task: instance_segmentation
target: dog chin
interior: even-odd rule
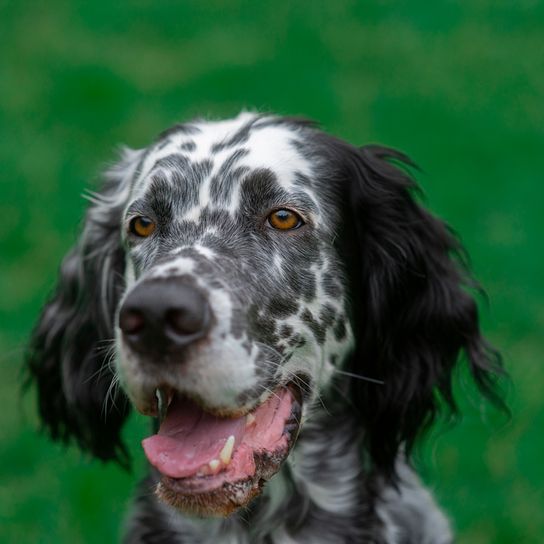
[[[254,477],[234,482],[224,482],[214,488],[205,489],[199,488],[198,482],[193,482],[181,479],[174,479],[162,476],[155,490],[157,497],[166,504],[175,508],[183,513],[200,517],[226,517],[240,508],[247,506],[254,498],[260,494],[265,484],[280,468],[288,453],[286,451],[284,455],[278,455],[276,462],[263,463],[257,462],[257,470]]]

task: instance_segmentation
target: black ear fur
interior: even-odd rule
[[[352,308],[357,347],[347,369],[355,373],[383,380],[385,385],[378,385],[359,380],[352,380],[350,397],[363,421],[364,443],[375,467],[385,473],[394,474],[395,457],[402,448],[409,452],[418,436],[433,422],[442,404],[455,413],[457,408],[452,392],[452,372],[461,354],[465,354],[471,375],[482,393],[496,403],[502,404],[494,383],[501,372],[501,358],[481,336],[476,303],[468,290],[478,288],[467,269],[463,249],[448,227],[418,204],[416,197],[419,190],[415,182],[406,171],[393,165],[414,166],[405,155],[390,149],[374,146],[357,149],[347,146],[343,151],[349,192],[346,212],[352,219],[346,223],[340,249],[347,261],[347,272],[351,276]]]
[[[87,213],[83,232],[79,241],[65,258],[61,266],[57,287],[44,309],[31,337],[27,358],[28,383],[34,381],[37,386],[39,412],[43,423],[52,438],[67,443],[72,439],[84,450],[103,460],[114,459],[124,465],[128,464],[128,456],[120,436],[120,431],[129,410],[129,405],[122,391],[113,383],[114,377],[111,364],[114,330],[113,321],[117,304],[123,290],[124,256],[120,235],[121,215],[124,205],[131,165],[136,154],[127,150],[122,161],[110,171],[101,194],[90,196],[93,204]]]

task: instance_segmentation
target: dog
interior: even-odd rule
[[[244,112],[227,121],[198,120],[174,126],[143,150],[123,150],[119,162],[106,172],[102,192],[87,195],[91,202],[80,239],[62,263],[58,285],[33,332],[27,362],[30,379],[36,383],[40,416],[51,437],[66,443],[73,441],[99,459],[130,463],[120,432],[131,407],[154,420],[154,434],[142,442],[151,470],[140,486],[126,529],[125,543],[329,543],[445,544],[453,541],[451,526],[409,462],[415,441],[435,420],[441,406],[456,411],[451,378],[460,356],[465,356],[470,373],[483,395],[497,401],[496,380],[501,371],[500,357],[481,335],[472,289],[477,286],[467,269],[463,249],[450,228],[420,205],[413,163],[401,152],[379,146],[354,147],[302,119]]]

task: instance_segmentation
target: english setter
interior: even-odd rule
[[[415,473],[408,459],[415,440],[433,421],[441,404],[455,409],[451,374],[462,353],[482,394],[493,398],[501,359],[480,335],[476,305],[467,288],[473,287],[459,244],[446,225],[417,203],[417,186],[408,171],[413,165],[404,154],[379,146],[354,147],[299,119],[244,113],[231,120],[215,122],[199,120],[170,128],[145,150],[125,150],[118,164],[107,172],[102,192],[89,195],[91,202],[81,238],[62,263],[59,282],[34,332],[28,358],[29,375],[37,384],[41,418],[54,440],[71,441],[100,459],[129,463],[120,432],[131,405],[154,420],[154,434],[142,443],[151,468],[135,501],[125,537],[127,543],[352,543],[443,544],[453,541],[449,523]]]

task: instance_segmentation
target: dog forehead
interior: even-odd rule
[[[159,173],[168,174],[167,169],[174,167],[179,169],[183,180],[183,169],[198,171],[199,190],[206,189],[206,180],[236,171],[239,177],[231,176],[231,183],[238,182],[241,175],[258,170],[271,172],[280,187],[286,191],[300,189],[309,184],[312,176],[311,164],[299,150],[297,143],[303,136],[300,128],[279,118],[248,113],[242,113],[236,118],[223,121],[199,121],[174,127],[163,133],[157,142],[150,147],[141,162],[134,184],[135,197],[142,195],[152,182],[154,174]]]

